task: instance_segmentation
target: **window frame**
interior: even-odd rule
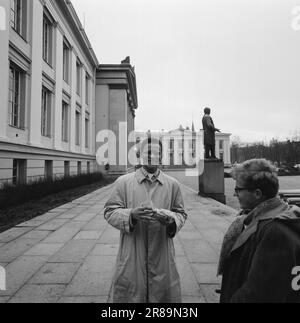
[[[77,146],[81,146],[81,141],[82,123],[82,113],[81,108],[80,108],[77,106],[75,114],[75,145]]]
[[[53,19],[51,19],[50,15],[44,9],[43,18],[43,35],[42,39],[43,53],[43,59],[51,68],[53,65],[53,41],[54,37],[53,32]]]
[[[85,102],[88,107],[90,104],[90,77],[88,73],[86,71],[85,84]]]
[[[64,101],[62,101],[62,141],[66,143],[70,142],[69,141],[69,111],[70,107],[68,103]]]
[[[85,119],[85,147],[86,149],[90,148],[90,118],[89,114],[86,114]]]
[[[81,86],[82,88],[82,64],[78,58],[77,57],[76,64],[76,92],[79,97],[81,96],[82,91]]]
[[[42,92],[41,113],[41,136],[51,138],[52,134],[52,92],[46,88],[47,87],[42,86]]]
[[[27,160],[23,159],[13,159],[13,174],[12,181],[13,185],[21,185],[26,184],[27,180]]]
[[[13,30],[21,37],[26,41],[27,33],[27,9],[28,5],[27,0],[11,0],[10,11],[10,25]]]
[[[70,47],[67,41],[64,38],[63,43],[63,80],[68,84],[70,84]]]
[[[25,130],[25,120],[26,98],[26,73],[19,67],[11,61],[9,67],[9,85],[8,92],[9,90],[8,105],[9,105],[8,112],[8,118],[9,118],[8,122],[9,126],[23,130]]]

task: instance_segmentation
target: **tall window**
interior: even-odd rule
[[[69,138],[69,107],[67,103],[63,102],[62,105],[62,141],[67,142],[68,142]]]
[[[53,179],[53,161],[51,160],[46,160],[45,163],[45,179],[49,180]]]
[[[89,105],[90,99],[89,95],[90,79],[87,73],[86,76],[86,80],[85,85],[86,89],[85,93],[86,91],[85,99],[86,97],[86,105]]]
[[[81,143],[80,136],[81,138],[81,114],[77,109],[76,114],[76,133],[75,140],[76,138],[75,142],[77,146],[78,144],[78,147]]]
[[[78,175],[81,175],[82,171],[82,162],[79,161],[77,164],[77,169]]]
[[[44,87],[42,89],[42,102],[41,121],[41,134],[46,137],[50,137],[51,135],[51,92]]]
[[[76,91],[79,96],[81,95],[81,64],[79,60],[77,60],[76,65],[76,78],[77,76],[76,85]]]
[[[10,19],[11,27],[20,35],[25,38],[26,36],[26,22],[27,4],[27,0],[11,0],[11,15]]]
[[[71,176],[70,175],[70,161],[65,161],[64,164],[64,173],[65,177]]]
[[[16,185],[22,185],[26,183],[27,176],[26,172],[27,166],[27,160],[15,159],[13,161],[13,184]]]
[[[219,141],[219,146],[220,150],[223,150],[224,148],[224,141],[222,140]]]
[[[89,122],[89,118],[90,117],[86,116],[85,121],[85,147],[88,148],[89,146],[89,127],[90,129]]]
[[[11,64],[10,67],[9,93],[9,124],[12,126],[23,129],[25,125],[24,119],[25,117],[25,73],[13,64]]]
[[[63,80],[67,83],[69,83],[69,79],[70,63],[70,50],[68,46],[64,40],[63,47]]]
[[[43,59],[50,65],[52,65],[52,49],[53,31],[53,26],[50,20],[47,16],[48,15],[44,14],[43,21]]]

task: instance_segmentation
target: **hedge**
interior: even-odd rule
[[[90,174],[85,174],[65,177],[57,179],[40,179],[28,184],[20,185],[5,184],[0,190],[0,209],[4,209],[8,207],[15,206],[31,200],[39,199],[48,195],[60,192],[66,190],[102,181],[105,182],[106,180],[101,173],[94,173]]]

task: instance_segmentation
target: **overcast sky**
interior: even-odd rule
[[[238,136],[244,141],[257,141],[268,140],[274,137],[285,139],[300,130],[300,32],[292,28],[293,15],[292,11],[295,6],[300,6],[300,0],[71,0],[82,22],[85,14],[85,28],[100,63],[119,63],[127,56],[131,56],[131,62],[136,68],[139,104],[136,121],[136,129],[169,130],[177,128],[181,123],[184,127],[191,126],[193,117],[197,129],[201,129],[202,110],[207,106],[212,108],[215,124],[223,131]]]

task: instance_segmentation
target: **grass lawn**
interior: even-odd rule
[[[10,207],[6,209],[0,210],[0,233],[5,231],[17,225],[32,219],[49,211],[55,208],[75,200],[100,188],[108,185],[112,183],[114,179],[106,179],[99,182],[59,192],[45,197],[37,200],[33,200],[17,206]]]

